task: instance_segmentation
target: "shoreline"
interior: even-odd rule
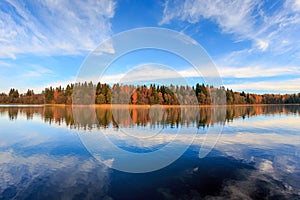
[[[196,107],[204,108],[215,107],[244,107],[249,106],[247,107],[264,106],[300,106],[300,104],[237,104],[217,105],[164,105],[156,104],[152,105],[146,104],[147,105],[127,104],[99,104],[83,105],[63,104],[0,104],[0,107],[86,107],[107,108],[141,108],[160,107],[167,108]]]

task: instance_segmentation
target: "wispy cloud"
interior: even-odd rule
[[[271,81],[262,81],[252,82],[246,81],[242,83],[232,84],[228,84],[225,86],[234,90],[243,91],[241,90],[250,91],[255,91],[261,93],[265,93],[265,91],[268,91],[268,93],[297,93],[300,91],[300,87],[299,82],[300,82],[300,78],[297,78],[288,80],[277,81],[279,80]]]
[[[172,69],[161,65],[151,64],[147,64],[141,65],[132,70],[127,73],[114,74],[108,75],[104,75],[100,80],[101,82],[114,83],[119,81],[124,82],[149,81],[151,80],[184,78],[201,77],[201,67],[200,69],[200,73],[194,68],[191,67],[180,70]],[[238,69],[234,67],[218,67],[219,74],[221,78],[246,78],[267,77],[271,77],[285,75],[300,75],[300,66],[291,66],[272,68],[266,68],[263,66],[246,66]],[[213,77],[217,74],[213,74],[208,72],[204,73],[209,77]]]
[[[184,1],[173,1],[175,2],[167,1],[165,4],[164,14],[160,24],[168,23],[172,20],[177,19],[181,20],[185,20],[193,24],[199,21],[204,18],[213,20],[220,25],[224,32],[235,33],[237,32],[246,34],[247,30],[251,29],[252,23],[246,23],[251,15],[251,13],[257,2],[257,1],[248,0],[244,1],[234,0],[229,2],[220,0],[214,1],[205,0],[203,1],[197,1],[188,0]]]
[[[25,77],[40,77],[44,75],[54,74],[53,73],[53,71],[45,67],[44,67],[37,65],[31,65],[31,70],[29,70],[27,71],[20,76]]]
[[[241,67],[237,69],[236,67],[219,67],[219,72],[222,78],[246,78],[265,77],[270,77],[286,75],[300,75],[300,66],[288,66],[274,67],[270,67],[266,68],[265,66],[248,66],[244,67]]]
[[[55,1],[51,0],[32,2],[28,1],[22,2],[11,0],[1,2],[0,13],[0,57],[16,58],[16,55],[28,53],[42,55],[56,55],[77,54],[94,49],[97,45],[111,34],[111,25],[110,20],[114,15],[115,4],[112,0],[92,1],[73,1],[69,0],[63,1]]]
[[[11,65],[12,64],[7,62],[1,61],[0,62],[0,67],[10,67]]]
[[[297,36],[300,31],[300,12],[299,0],[288,0],[282,3],[278,1],[269,2],[254,0],[247,0],[243,1],[239,0],[232,0],[226,1],[220,0],[212,1],[206,0],[202,1],[186,0],[184,1],[166,1],[163,16],[159,24],[166,24],[170,23],[174,20],[186,21],[192,24],[199,22],[204,19],[208,19],[215,22],[221,29],[223,33],[233,34],[238,41],[243,40],[249,40],[253,42],[253,48],[257,51],[270,51],[274,53],[280,54],[288,52],[300,52],[300,38]]]
[[[173,79],[174,82],[177,78],[177,82],[179,78],[179,85],[181,81],[185,82],[185,78],[192,77],[199,77],[202,75],[197,72],[195,68],[187,68],[183,70],[176,70],[175,68],[171,68],[163,65],[158,64],[146,63],[148,64],[143,64],[136,67],[126,73],[114,74],[109,75],[105,75],[99,80],[102,82],[110,83],[114,83],[118,82],[123,83],[142,84],[146,82],[160,82],[164,83],[166,79]]]

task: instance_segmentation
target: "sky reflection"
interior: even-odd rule
[[[164,131],[153,136],[151,131],[156,131],[159,127],[151,127],[151,123],[162,122],[158,119],[151,119],[145,118],[146,111],[139,111],[143,117],[137,117],[138,124],[129,126],[125,120],[122,128],[116,128],[111,120],[105,128],[102,121],[87,130],[84,124],[68,124],[72,119],[72,112],[65,108],[12,108],[0,108],[0,125],[1,129],[0,138],[0,199],[48,199],[59,197],[68,199],[77,198],[87,198],[138,199],[142,198],[146,199],[203,198],[207,199],[224,198],[236,198],[251,199],[267,198],[296,199],[300,197],[300,126],[299,107],[287,108],[237,108],[225,112],[235,114],[224,120],[230,122],[209,124],[210,119],[209,114],[200,116],[197,120],[207,119],[205,127],[180,124],[200,124],[192,117],[186,116],[192,123],[178,119],[179,127],[164,126]],[[192,144],[179,159],[162,169],[150,173],[138,174],[125,173],[111,169],[106,166],[113,166],[117,158],[109,149],[101,154],[102,163],[95,159],[81,142],[82,136],[99,143],[99,130],[120,149],[141,154],[155,152],[166,145],[171,143],[174,151],[182,145],[189,144],[192,134],[197,133]],[[218,129],[221,125],[223,130],[217,143],[207,157],[199,159],[198,154],[207,130]],[[212,134],[207,140],[207,144],[213,143],[216,136]],[[164,123],[173,123],[174,119],[166,117]],[[97,113],[110,113],[98,110]],[[113,119],[108,116],[100,119]],[[266,109],[260,113],[256,111]],[[146,122],[150,126],[143,126]]]

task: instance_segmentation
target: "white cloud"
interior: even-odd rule
[[[38,77],[42,76],[42,73],[40,73],[36,71],[28,71],[27,73],[23,74],[23,77]]]
[[[110,83],[122,82],[124,83],[137,82],[165,79],[189,78],[196,77],[201,78],[201,74],[200,74],[192,67],[180,70],[172,69],[161,65],[151,64],[147,64],[141,65],[132,70],[127,73],[114,74],[108,75],[104,75],[100,80],[101,82]],[[293,75],[300,74],[300,67],[294,66],[285,66],[273,68],[267,68],[263,66],[249,66],[240,68],[232,67],[218,67],[219,75],[220,73],[221,78],[247,78],[264,77],[268,77],[284,75]],[[207,71],[206,76],[212,77],[215,75],[208,72]],[[95,77],[94,80],[98,80]]]
[[[295,66],[289,66],[273,67],[273,68],[262,66],[247,66],[245,67],[219,67],[218,69],[221,76],[223,78],[229,77],[234,78],[247,78],[264,77],[268,77],[286,75],[300,75],[300,65],[299,67]]]
[[[10,63],[2,61],[0,61],[0,67],[10,67],[12,65]]]
[[[23,77],[40,77],[44,75],[54,74],[53,73],[53,71],[47,68],[41,66],[35,65],[31,65],[32,70],[30,70],[21,75]]]
[[[73,1],[69,0],[63,1],[54,1],[52,0],[22,3],[13,0],[9,0],[2,3],[0,10],[0,57],[16,58],[16,54],[24,54],[29,53],[47,55],[79,54],[85,51],[93,50],[97,45],[111,34],[111,27],[110,20],[114,15],[115,4],[112,0],[92,1]]]
[[[111,40],[107,40],[105,41],[101,44],[101,48],[98,47],[97,49],[92,52],[92,55],[98,56],[103,54],[104,53],[113,54],[115,53],[115,49],[114,48]]]
[[[257,41],[258,47],[258,48],[262,50],[263,51],[264,51],[268,48],[269,44],[267,41],[259,40]]]
[[[145,64],[137,66],[127,73],[114,74],[110,75],[104,75],[100,80],[101,82],[112,83],[120,82],[121,83],[136,83],[140,82],[142,83],[145,81],[157,81],[167,79],[182,79],[182,81],[185,81],[184,78],[193,77],[200,77],[201,73],[200,75],[194,68],[188,68],[183,70],[179,70],[173,69],[169,67],[158,64],[154,64],[150,63],[149,64]]]
[[[169,23],[173,19],[186,20],[191,23],[195,23],[200,21],[204,18],[205,19],[211,19],[217,23],[221,27],[224,32],[231,33],[237,33],[235,32],[246,34],[249,29],[251,29],[253,22],[249,22],[249,18],[251,17],[251,14],[257,3],[257,1],[248,0],[244,1],[236,0],[228,1],[224,1],[220,0],[212,1],[207,0],[201,1],[185,0],[187,1],[178,1],[173,4],[168,1],[166,2],[163,17],[160,24]]]
[[[300,82],[300,78],[295,78],[297,79],[284,80],[280,81],[276,80],[272,81],[263,81],[251,82],[247,82],[235,84],[230,84],[224,85],[228,88],[232,88],[231,89],[240,91],[244,90],[257,91],[269,91],[270,93],[279,92],[281,91],[281,93],[284,91],[290,93],[297,93],[300,91],[300,87],[299,82]]]
[[[294,9],[300,11],[300,0],[295,0],[294,5]]]
[[[183,1],[166,1],[162,19],[159,24],[165,24],[169,23],[173,20],[177,20],[186,21],[193,24],[193,23],[200,22],[204,19],[208,19],[215,22],[221,29],[225,33],[233,34],[236,36],[236,40],[248,40],[253,41],[253,49],[260,51],[264,51],[268,50],[275,53],[280,54],[292,51],[300,52],[300,41],[298,35],[300,31],[300,5],[299,0],[293,1],[287,0],[274,11],[273,10],[280,2],[275,1],[268,3],[256,0],[247,0],[243,1],[239,0],[229,0],[225,1],[221,0],[212,1],[208,0],[199,1],[191,0],[187,0]]]

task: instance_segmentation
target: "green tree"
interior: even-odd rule
[[[103,94],[99,94],[98,96],[97,94],[96,100],[96,104],[105,104],[106,102],[106,98]]]

